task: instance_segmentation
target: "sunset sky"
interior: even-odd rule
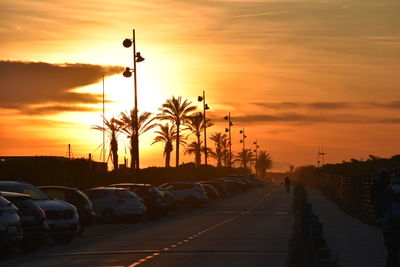
[[[121,46],[123,39],[132,37],[132,29],[136,29],[137,49],[146,60],[137,66],[139,110],[156,113],[161,104],[171,96],[181,96],[198,105],[197,98],[205,89],[210,116],[216,124],[208,130],[209,134],[223,130],[226,125],[222,117],[231,111],[233,123],[233,151],[239,151],[239,129],[245,127],[249,145],[257,139],[261,149],[269,151],[275,163],[274,170],[286,170],[289,165],[316,164],[318,147],[323,145],[327,154],[325,160],[330,163],[357,158],[367,158],[369,154],[387,157],[399,153],[400,134],[400,1],[356,0],[341,1],[261,0],[178,0],[146,1],[122,0],[118,1],[102,0],[73,1],[49,0],[1,0],[0,5],[0,156],[35,155],[65,156],[69,142],[75,157],[86,157],[90,153],[99,161],[102,134],[91,129],[92,125],[101,124],[101,112],[102,76],[105,75],[106,117],[110,118],[133,107],[133,80],[122,77],[122,67],[132,66],[132,51]],[[153,132],[141,136],[141,167],[163,165],[162,145],[150,145],[154,137]],[[120,135],[120,158],[129,155],[126,136]],[[184,156],[181,161],[190,162],[194,157]]]

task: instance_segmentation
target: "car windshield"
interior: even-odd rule
[[[47,195],[37,188],[31,185],[27,184],[20,184],[16,185],[0,185],[0,191],[6,191],[20,193],[27,194],[31,196],[33,200],[48,200],[50,199]]]

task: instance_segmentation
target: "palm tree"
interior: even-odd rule
[[[165,165],[165,167],[170,167],[170,155],[173,150],[173,144],[172,144],[176,139],[176,127],[173,125],[171,128],[170,124],[166,123],[164,125],[162,124],[157,124],[159,128],[160,129],[154,133],[158,134],[154,139],[152,145],[158,142],[162,142],[165,144],[164,147]]]
[[[195,162],[198,167],[201,165],[201,142],[202,144],[201,140],[200,143],[196,141],[194,141],[188,145],[185,149],[184,154],[188,154],[190,155],[195,154]]]
[[[183,129],[185,130],[189,130],[191,134],[195,134],[197,141],[197,147],[196,145],[197,150],[196,150],[191,153],[195,153],[196,161],[196,165],[198,168],[201,164],[201,148],[199,144],[201,144],[200,137],[201,139],[201,134],[204,129],[204,121],[202,113],[198,113],[188,117],[186,128]],[[206,119],[206,126],[207,128],[212,126],[213,125],[209,119]],[[187,154],[186,151],[185,154]]]
[[[270,155],[267,151],[260,151],[257,161],[257,167],[261,174],[261,178],[264,178],[265,174],[266,171],[272,167],[272,159]]]
[[[223,158],[224,166],[226,167],[230,166],[229,161],[231,158],[229,154],[230,154],[229,147],[229,138],[225,137],[227,138],[223,138],[221,142]]]
[[[222,162],[224,158],[224,149],[223,145],[224,139],[226,144],[227,136],[226,134],[218,133],[213,133],[210,138],[215,144],[215,152],[211,153],[211,156],[217,160],[217,167],[221,167],[222,166]]]
[[[176,127],[176,166],[180,165],[179,164],[179,156],[180,136],[180,126],[186,123],[189,119],[189,113],[195,110],[197,108],[191,105],[191,101],[187,100],[182,101],[182,97],[179,96],[178,98],[173,97],[165,102],[160,109],[161,113],[158,116],[159,119],[164,120],[168,120],[172,122]]]
[[[98,130],[106,133],[110,141],[110,156],[112,160],[113,164],[113,170],[116,171],[118,170],[118,145],[117,136],[119,132],[121,132],[122,127],[118,120],[113,117],[109,120],[107,120],[104,116],[103,119],[105,127],[97,125],[93,126],[92,125],[92,129]]]
[[[135,168],[134,164],[136,156],[135,146],[134,146],[136,137],[139,142],[139,136],[155,127],[157,125],[152,122],[156,119],[151,117],[152,113],[148,112],[143,112],[138,115],[138,135],[136,135],[135,118],[135,109],[131,109],[130,113],[126,112],[121,112],[119,121],[122,127],[122,130],[127,136],[130,141],[131,166],[131,168]],[[139,168],[139,164],[137,162],[138,166]],[[138,147],[139,148],[139,143]]]
[[[248,164],[250,164],[255,160],[254,157],[253,153],[248,149],[244,149],[244,150],[238,153],[235,157],[235,161],[240,162],[244,169],[247,169]]]

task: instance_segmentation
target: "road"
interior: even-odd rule
[[[63,245],[50,244],[37,253],[32,254],[18,255],[10,259],[0,261],[1,266],[123,266],[277,266],[284,266],[287,257],[288,241],[291,234],[292,221],[291,206],[292,202],[291,197],[284,192],[283,186],[269,185],[265,188],[254,189],[247,192],[214,202],[197,209],[180,211],[175,214],[155,220],[146,220],[133,224],[116,224],[110,225],[100,224],[88,229],[78,238],[68,245]]]

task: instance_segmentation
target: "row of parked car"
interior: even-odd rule
[[[0,181],[0,243],[2,251],[16,244],[26,251],[34,251],[40,248],[50,237],[55,243],[65,244],[70,242],[87,227],[94,225],[96,220],[111,224],[117,220],[135,221],[144,216],[153,219],[167,214],[171,211],[175,210],[177,206],[196,207],[213,200],[248,190],[254,187],[265,187],[265,182],[250,175],[245,176],[241,175],[199,182],[184,181],[166,183],[157,187],[149,184],[121,183],[88,189],[83,191],[73,188],[58,186],[42,186],[36,187],[28,183],[16,181]]]

